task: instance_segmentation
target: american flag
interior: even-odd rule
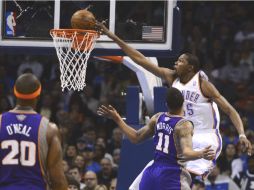
[[[164,35],[163,34],[163,27],[161,26],[143,26],[142,31],[142,39],[145,40],[163,40]]]

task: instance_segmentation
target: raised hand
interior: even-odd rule
[[[216,155],[215,151],[211,148],[211,144],[209,147],[208,145],[205,149],[201,150],[203,151],[203,158],[207,160],[213,160],[214,159]]]
[[[101,105],[97,110],[97,114],[101,116],[109,118],[109,119],[113,119],[115,121],[119,119],[120,118],[121,118],[119,114],[113,106],[109,105],[107,106]]]
[[[106,21],[100,22],[98,21],[97,20],[95,25],[97,30],[101,33],[106,35],[111,38],[115,35],[114,34],[108,30],[108,28],[104,25]]]
[[[240,136],[239,140],[242,147],[242,151],[244,152],[248,152],[247,153],[250,157],[252,153],[252,146],[250,142],[246,137],[245,135],[241,137]]]

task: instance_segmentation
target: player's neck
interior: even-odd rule
[[[27,105],[17,104],[14,109],[14,110],[19,111],[34,111],[36,107],[36,105]]]
[[[37,99],[25,100],[17,99],[16,108],[18,107],[18,109],[23,110],[35,110],[37,105]]]
[[[183,114],[181,110],[178,110],[174,111],[170,111],[166,113],[170,116],[179,116],[177,117],[182,116],[183,116]]]
[[[185,84],[186,83],[190,81],[196,73],[192,72],[188,72],[190,73],[187,73],[184,75],[180,77],[180,82]]]

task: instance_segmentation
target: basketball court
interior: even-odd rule
[[[59,61],[59,68],[61,72],[61,80],[62,90],[85,90],[86,74],[89,70],[89,57],[103,58],[100,56],[123,56],[120,61],[137,75],[142,91],[142,95],[136,95],[136,90],[129,92],[134,93],[136,98],[144,100],[150,113],[154,113],[154,100],[153,87],[163,86],[161,80],[137,65],[128,57],[127,58],[117,45],[105,35],[93,35],[84,39],[85,43],[88,39],[91,43],[85,46],[73,45],[73,38],[70,40],[69,36],[73,34],[66,34],[67,29],[71,29],[71,18],[74,12],[82,9],[86,9],[93,13],[96,19],[101,22],[105,22],[106,27],[134,48],[140,51],[155,63],[157,63],[156,57],[175,57],[179,53],[180,35],[180,12],[176,1],[167,0],[157,1],[123,1],[119,0],[91,1],[21,1],[9,0],[0,2],[0,52],[7,52],[19,51],[25,54],[27,52],[35,54],[38,53],[47,55],[47,53],[57,54]],[[138,161],[129,163],[126,152],[130,155],[138,153],[135,147],[125,142],[121,163],[124,165],[119,169],[119,182],[117,186],[117,190],[127,189],[130,180],[135,177],[143,166],[139,164],[151,159],[143,156]],[[64,35],[57,33],[53,33],[51,29],[57,30],[61,29],[65,31]],[[75,36],[77,43],[84,36],[80,36]],[[143,145],[147,149],[152,146],[148,143]],[[128,179],[124,176],[127,172],[129,176]],[[139,110],[140,108],[134,105],[135,109]],[[134,127],[138,127],[138,123],[136,123]]]

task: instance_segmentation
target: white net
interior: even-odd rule
[[[94,47],[96,40],[99,36],[97,32],[93,31],[86,31],[74,30],[68,29],[70,30],[63,30],[60,29],[56,30],[51,30],[50,34],[51,34],[60,64],[60,73],[61,73],[60,77],[62,90],[66,89],[71,90],[75,90],[79,91],[83,89],[86,85],[85,81],[86,77],[87,62],[89,58],[90,54]]]

